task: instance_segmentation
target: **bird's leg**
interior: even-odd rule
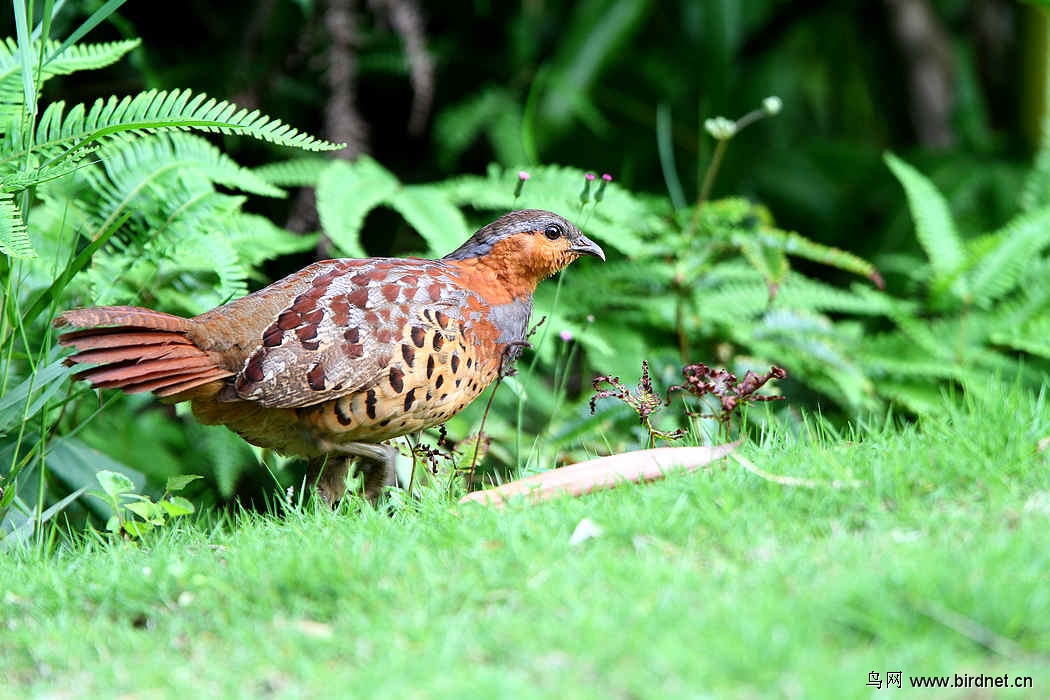
[[[364,495],[374,504],[386,486],[398,486],[395,464],[398,452],[395,447],[383,444],[352,442],[339,444],[324,444],[326,456],[311,462],[311,479],[316,485],[317,492],[326,503],[334,507],[346,490],[346,482],[350,466],[356,459],[356,468],[363,476]]]

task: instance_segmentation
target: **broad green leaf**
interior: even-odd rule
[[[108,470],[102,470],[96,473],[97,480],[107,494],[111,497],[115,499],[121,495],[127,493],[134,491],[135,486],[131,479],[120,473]]]
[[[124,508],[138,515],[144,519],[151,522],[159,518],[163,518],[163,509],[154,502],[147,500],[124,504]]]
[[[124,529],[131,537],[140,538],[154,529],[154,525],[149,521],[125,520],[124,525]]]
[[[195,506],[187,499],[179,496],[175,496],[168,499],[164,499],[158,503],[167,513],[170,517],[177,517],[195,513]]]
[[[189,475],[177,475],[168,478],[166,485],[166,491],[170,493],[180,491],[185,488],[188,484],[203,477],[199,475],[187,474]]]

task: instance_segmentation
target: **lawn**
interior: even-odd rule
[[[944,400],[942,411],[914,426],[891,421],[839,436],[817,428],[796,436],[769,435],[741,449],[746,459],[769,474],[813,479],[817,485],[791,486],[761,477],[730,458],[701,473],[672,475],[664,481],[532,506],[516,502],[501,510],[429,497],[389,514],[358,504],[332,512],[308,504],[280,515],[205,516],[167,528],[141,544],[83,539],[47,554],[15,553],[2,566],[1,696],[12,697],[572,697],[846,698],[851,697],[1050,697],[1050,471],[1039,441],[1050,435],[1050,408],[1044,399],[1004,385],[978,397]],[[1028,690],[908,690],[910,675],[1005,675],[1033,677]],[[901,671],[905,691],[866,686],[872,672]],[[602,527],[603,535],[573,544],[569,539],[584,517]]]

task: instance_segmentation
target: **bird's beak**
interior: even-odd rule
[[[587,236],[580,235],[569,249],[570,252],[574,252],[583,255],[588,255],[599,258],[604,262],[606,259],[604,252],[597,244],[586,237]]]

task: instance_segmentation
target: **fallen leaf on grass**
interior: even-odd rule
[[[693,471],[706,466],[732,452],[741,443],[737,441],[713,447],[666,447],[630,452],[593,459],[507,483],[494,488],[470,493],[461,499],[459,503],[472,502],[500,506],[514,496],[527,495],[534,503],[563,495],[579,496],[597,490],[613,488],[621,483],[651,481],[663,478],[669,470],[680,468],[686,471]]]

